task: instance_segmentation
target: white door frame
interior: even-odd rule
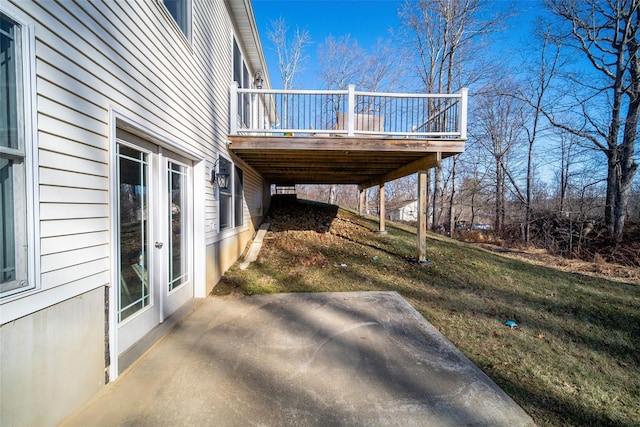
[[[132,119],[117,111],[114,107],[110,107],[109,160],[110,228],[111,246],[110,257],[111,275],[108,295],[109,301],[108,335],[109,349],[109,381],[117,379],[119,371],[118,358],[121,352],[118,346],[118,320],[117,293],[119,288],[118,281],[118,248],[116,244],[118,237],[117,219],[119,214],[118,209],[119,204],[115,197],[118,193],[116,148],[117,142],[117,130],[121,129],[126,131],[162,148],[167,149],[191,160],[191,183],[190,187],[192,194],[190,199],[191,219],[191,264],[193,272],[192,284],[194,297],[201,298],[206,297],[206,259],[205,220],[204,216],[206,187],[206,161],[202,155],[188,148],[180,147],[169,138]],[[162,313],[163,319],[167,317]]]

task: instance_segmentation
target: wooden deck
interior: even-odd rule
[[[229,135],[230,151],[261,174],[269,182],[279,185],[310,184],[357,184],[363,189],[409,175],[421,170],[429,169],[436,165],[439,152],[441,159],[464,152],[465,139],[417,139],[359,135],[358,137],[333,136],[329,135],[313,136]]]
[[[467,111],[468,89],[462,88],[458,94],[417,94],[356,91],[353,84],[346,90],[284,90],[239,88],[235,82],[230,85],[230,112],[229,151],[255,170],[268,182],[277,186],[293,186],[297,184],[355,184],[359,186],[359,211],[364,214],[365,189],[379,185],[379,233],[385,233],[385,183],[418,172],[418,261],[426,261],[427,170],[438,165],[439,160],[464,152],[467,135]]]

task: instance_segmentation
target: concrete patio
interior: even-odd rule
[[[532,419],[399,295],[394,292],[358,293],[277,294],[237,298],[209,297],[115,381],[63,425],[68,426],[405,426],[534,426]]]

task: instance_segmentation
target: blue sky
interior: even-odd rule
[[[317,48],[330,34],[337,38],[349,34],[364,48],[368,48],[376,44],[379,38],[390,38],[390,29],[399,28],[398,10],[404,1],[392,0],[253,0],[254,13],[262,41],[271,80],[274,88],[282,88],[277,65],[277,58],[272,43],[266,38],[271,21],[283,17],[290,28],[290,33],[297,28],[309,30],[312,44],[306,50],[308,59],[304,65],[305,70],[296,77],[296,88],[317,89],[319,85],[315,78],[316,72],[313,65],[317,62]],[[535,12],[541,8],[542,4],[541,0],[521,0],[516,3],[518,8],[517,16],[512,19],[506,32],[496,38],[494,49],[499,51],[518,50],[528,38]],[[511,4],[509,0],[494,0],[495,8],[504,8]]]
[[[314,64],[316,60],[318,47],[330,34],[337,38],[349,34],[363,47],[367,48],[375,43],[380,37],[385,38],[389,37],[389,29],[398,26],[397,10],[401,2],[392,0],[253,0],[253,7],[268,64],[271,80],[274,87],[282,87],[277,66],[277,58],[273,46],[267,36],[271,21],[283,17],[292,34],[296,27],[309,30],[312,45],[308,46],[306,52],[308,59],[304,65],[305,70],[296,80],[300,87],[302,83],[314,85],[305,89],[316,89]]]

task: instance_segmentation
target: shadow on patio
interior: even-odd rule
[[[70,426],[83,425],[305,425],[415,425],[426,426],[469,425],[504,426],[533,425],[532,419],[395,292],[359,292],[355,293],[312,293],[265,295],[241,298],[210,297],[106,390],[63,425]]]

